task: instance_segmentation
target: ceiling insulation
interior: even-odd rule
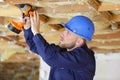
[[[15,6],[15,4],[22,3],[28,3],[35,7],[39,13],[40,17],[41,25],[40,23],[41,29],[41,33],[44,37],[49,43],[53,43],[58,44],[59,36],[59,34],[65,29],[59,25],[62,23],[65,23],[72,17],[76,15],[83,15],[88,17],[94,22],[95,26],[95,34],[93,38],[93,42],[91,43],[87,42],[88,46],[96,52],[105,53],[115,53],[113,52],[119,53],[120,51],[120,42],[119,44],[120,38],[120,29],[119,25],[120,19],[120,9],[119,11],[120,1],[118,0],[113,0],[115,1],[109,0],[48,0],[50,1],[44,0],[5,0],[5,1],[0,3],[0,50],[3,51],[0,55],[1,57],[1,55],[6,59],[6,53],[10,53],[11,54],[7,54],[8,56],[8,57],[12,54],[19,51],[20,52],[25,52],[26,50],[29,51],[29,49],[26,44],[23,36],[23,32],[22,32],[18,35],[8,30],[7,25],[13,20],[18,20],[21,13],[21,10]],[[16,38],[17,35],[17,40]]]

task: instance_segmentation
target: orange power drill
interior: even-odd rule
[[[14,32],[18,34],[23,30],[24,22],[19,22],[11,21],[11,22],[8,26],[9,29]],[[34,10],[30,4],[17,4],[16,6],[21,9],[23,13],[23,17],[28,16],[30,16],[31,13],[33,16],[33,12]]]

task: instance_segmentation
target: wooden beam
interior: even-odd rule
[[[43,14],[40,14],[39,19],[40,17],[40,19],[43,23],[47,23],[49,20],[51,18]]]
[[[100,2],[99,2],[95,0],[87,0],[87,2],[89,5],[89,6],[93,7],[96,11],[96,13],[97,11],[99,15],[101,15],[107,19],[108,21],[111,20],[112,16],[109,12],[98,12],[98,9],[100,5]]]
[[[13,4],[26,3],[30,3],[28,4],[34,3],[39,1],[37,0],[3,0],[5,1],[1,3],[8,3]]]
[[[114,41],[116,40],[112,41],[108,40],[107,41],[101,40],[99,41],[93,41],[90,43],[88,43],[86,44],[96,52],[106,53],[115,52],[120,52],[120,50],[117,49],[120,49],[120,48],[119,44],[120,46],[120,41],[118,40]]]
[[[64,27],[60,24],[49,24],[49,27],[50,25],[53,29],[58,30],[62,29]]]
[[[101,30],[97,30],[95,31],[95,35],[102,34],[106,34],[115,33],[120,31],[120,28],[113,30],[109,27],[110,28],[108,28]],[[101,34],[101,32],[102,32],[102,33]]]
[[[90,48],[97,53],[119,53],[120,52],[120,48],[112,49],[108,49],[102,48],[92,47],[94,48]]]
[[[92,6],[97,12],[100,5],[100,3],[98,1],[94,0],[87,0],[87,1],[89,5],[90,6]],[[108,20],[109,20],[109,19],[111,16],[112,15],[108,12],[101,12],[103,13],[99,12],[98,13],[98,14],[103,16],[104,17]]]
[[[19,41],[22,37],[21,36],[11,35],[8,35],[4,36],[0,36],[0,39],[6,42],[6,43],[12,41],[14,42],[14,44],[24,48],[27,47],[26,43],[24,42]]]
[[[3,25],[4,25],[4,22],[5,18],[4,17],[0,17],[0,24]]]
[[[4,3],[10,3],[14,4],[23,3],[33,3],[38,2],[36,3],[41,2],[67,2],[76,1],[74,0],[69,0],[71,1],[67,0],[5,0]]]
[[[118,32],[106,34],[98,34],[93,36],[93,41],[94,39],[97,40],[99,39],[100,40],[110,40],[115,39],[113,40],[118,39],[120,39],[120,31],[118,31]]]
[[[99,13],[109,21],[111,20],[112,16],[109,12],[101,12]]]
[[[64,22],[65,23],[69,20],[66,18],[56,18],[50,17],[44,14],[40,14],[39,17],[40,17],[40,21],[43,23],[48,24],[60,24]],[[4,25],[3,26],[9,23],[13,20],[14,21],[18,21],[17,18],[7,17],[5,17],[1,16],[0,19],[0,25]]]
[[[49,14],[53,13],[52,14],[56,13],[60,14],[61,13],[79,13],[84,12],[88,11],[86,12],[91,11],[93,10],[89,8],[90,7],[85,4],[81,5],[83,4],[79,4],[75,3],[77,4],[72,4],[60,5],[58,6],[53,8],[49,7],[41,7],[37,8],[37,9],[40,14],[44,14],[42,13],[47,14],[45,13]],[[13,5],[9,5],[8,7],[4,7],[0,8],[0,16],[15,17],[17,17],[22,13],[20,9]],[[52,7],[52,4],[51,5]]]
[[[111,3],[105,2],[101,3],[101,4],[98,9],[98,11],[114,11],[112,10],[116,11],[120,10],[120,4]]]
[[[1,35],[0,38],[1,39],[5,41],[19,41],[21,39],[19,38],[23,38],[22,37],[14,35],[3,35],[5,36]]]
[[[47,24],[57,24],[66,23],[68,20],[68,18],[52,18],[52,16]]]
[[[96,16],[92,18],[92,21],[96,21],[94,22],[101,21],[105,21],[106,22],[107,21],[105,17],[104,19],[104,17],[100,15],[96,15]]]
[[[113,24],[117,22],[113,22],[112,19],[113,19],[113,15],[109,12],[105,11],[107,12],[99,11],[100,2],[99,2],[95,0],[87,0],[87,3],[91,6],[96,10],[96,13],[97,11],[99,15],[105,18],[106,18],[106,19],[111,25],[115,25]],[[116,27],[118,27],[117,25]],[[119,7],[119,6],[118,5],[118,7]],[[111,22],[111,21],[112,21],[112,22]]]
[[[71,1],[67,0],[41,0],[39,1],[46,2],[67,2],[76,1],[74,0],[69,0]]]
[[[120,22],[120,15],[113,15],[112,19],[111,17],[111,22],[115,23],[116,22]]]
[[[94,8],[96,9],[94,10],[98,10],[98,8],[100,4],[97,0],[86,0],[86,1],[88,4],[90,6]]]
[[[39,13],[71,13],[84,12],[91,11],[94,9],[89,8],[89,6],[85,4],[81,5],[82,4],[68,4],[64,5],[61,5],[57,7],[52,8],[48,7],[42,7],[38,9],[37,9]]]
[[[98,46],[96,47],[105,46],[110,46],[108,47],[112,46],[110,47],[119,46],[120,45],[120,41],[118,40],[114,41],[116,40],[112,41],[111,39],[111,41],[109,40],[103,41],[105,40],[98,41],[94,41],[94,40],[90,43],[86,43],[90,46],[93,47]]]
[[[17,18],[7,17],[0,16],[0,25],[4,26],[9,23],[13,20],[17,20],[15,19]]]

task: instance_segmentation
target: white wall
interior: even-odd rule
[[[109,54],[111,53],[104,55],[106,54],[96,54],[96,69],[97,67],[96,71],[96,75],[94,80],[120,80],[120,53],[115,53],[111,54],[113,53]]]
[[[97,53],[95,54],[96,60],[96,74],[94,78],[94,80],[120,80],[120,53],[113,53],[105,54],[101,53],[103,54],[99,53]],[[41,72],[40,76],[40,80],[48,80],[49,72],[49,67],[45,62],[41,60],[41,65],[40,74]]]
[[[50,68],[41,58],[40,61],[40,78],[38,79],[43,80],[48,80]]]

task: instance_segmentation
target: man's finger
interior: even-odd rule
[[[39,21],[39,14],[40,13],[36,12],[37,17],[37,21]]]
[[[34,22],[33,19],[32,15],[30,13],[30,20],[32,24]]]

